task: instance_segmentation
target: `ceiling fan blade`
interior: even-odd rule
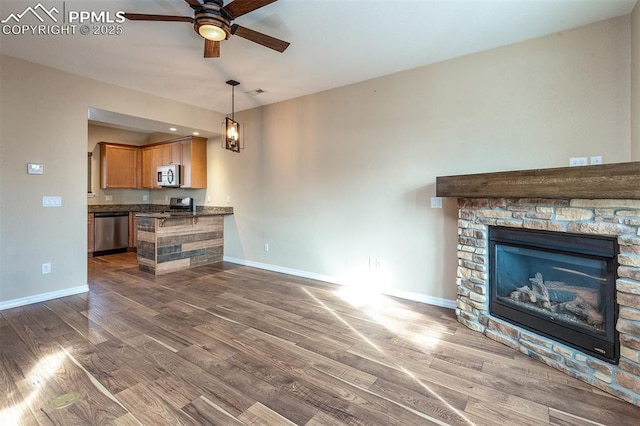
[[[130,20],[156,21],[166,21],[185,22],[194,23],[194,18],[182,16],[162,15],[142,14],[132,13],[125,13],[124,17]]]
[[[278,0],[235,0],[223,7],[223,9],[230,15],[232,19],[238,18],[238,17],[267,5]]]
[[[241,26],[234,23],[231,28],[231,33],[238,36],[254,42],[277,51],[282,53],[286,50],[290,43],[267,35]]]
[[[198,0],[184,0],[193,8],[198,8],[202,6],[202,2],[201,4]]]
[[[207,39],[205,39],[204,48],[204,57],[207,58],[215,58],[220,57],[220,42],[216,41],[212,41]]]

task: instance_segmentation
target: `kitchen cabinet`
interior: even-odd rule
[[[189,136],[145,146],[137,146],[107,142],[100,142],[100,180],[102,189],[114,189],[118,188],[135,189],[155,189],[160,188],[157,184],[157,167],[163,165],[177,164],[181,165],[181,188],[207,188],[207,138]]]
[[[161,161],[159,165],[181,164],[182,158],[182,154],[181,147],[180,143],[169,143],[160,145],[160,153]]]
[[[94,213],[88,213],[88,257],[93,257],[94,247]]]
[[[140,147],[108,142],[100,142],[100,180],[102,189],[131,188],[141,188],[141,162],[142,160]]]
[[[160,188],[157,184],[157,167],[162,165],[177,164],[181,164],[182,158],[182,152],[180,143],[166,142],[142,147],[142,188]]]
[[[181,165],[181,188],[206,188],[207,182],[207,170],[206,147],[207,139],[193,136],[189,136],[142,147],[142,187],[147,188],[160,188],[157,184],[157,167],[162,165],[177,164]]]
[[[182,154],[182,188],[207,188],[207,139],[199,137],[190,137],[181,142]]]
[[[156,186],[156,170],[154,158],[154,153],[155,147],[143,147],[141,155],[142,155],[142,188],[152,188]]]

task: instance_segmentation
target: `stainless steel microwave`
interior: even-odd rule
[[[157,166],[157,185],[164,187],[180,187],[180,165],[172,164],[171,165]]]

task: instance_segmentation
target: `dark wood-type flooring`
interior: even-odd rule
[[[134,253],[89,259],[89,293],[0,311],[0,391],[0,424],[82,425],[86,424],[145,425],[179,424],[418,425],[640,425],[640,408],[612,397],[457,324],[452,310],[386,297],[371,297],[348,288],[226,263],[222,263],[158,277],[138,271]]]

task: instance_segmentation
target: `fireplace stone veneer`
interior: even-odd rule
[[[549,199],[527,198],[458,198],[458,260],[456,314],[459,321],[468,327],[561,371],[640,407],[640,199]],[[619,308],[619,314],[616,326],[620,341],[620,359],[618,365],[612,365],[559,342],[491,316],[489,310],[489,226],[497,226],[616,237],[619,245],[618,265],[616,285],[616,298]]]

